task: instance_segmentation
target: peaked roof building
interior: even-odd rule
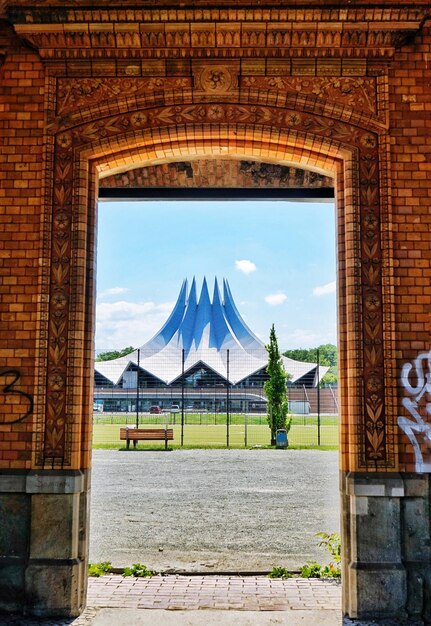
[[[138,349],[126,356],[109,361],[96,362],[96,382],[98,376],[115,386],[121,385],[125,372],[132,368],[144,371],[162,383],[168,385],[174,384],[198,366],[213,373],[233,385],[240,384],[251,376],[264,373],[267,363],[267,352],[264,344],[250,329],[243,320],[235,304],[228,282],[223,279],[223,298],[221,295],[217,279],[215,279],[212,300],[211,300],[206,279],[204,278],[199,298],[194,278],[189,291],[187,280],[183,282],[177,301],[169,318],[157,334]],[[317,383],[316,373],[317,365],[312,363],[305,363],[283,357],[283,361],[292,383],[298,382],[305,377],[313,384]],[[320,365],[319,378],[323,377],[328,368]]]

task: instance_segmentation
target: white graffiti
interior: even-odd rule
[[[398,416],[398,424],[407,436],[412,444],[415,453],[416,471],[419,473],[431,473],[431,450],[428,459],[424,460],[420,444],[415,434],[421,434],[424,441],[431,442],[431,422],[425,420],[424,416],[428,415],[431,416],[431,350],[430,352],[419,354],[413,363],[405,363],[402,369],[401,377],[401,381],[406,393],[411,397],[406,397],[402,400],[402,404],[414,420],[408,418],[403,416]]]

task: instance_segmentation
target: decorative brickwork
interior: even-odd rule
[[[416,428],[429,415],[426,401],[411,439],[399,428],[415,415],[405,411],[407,393],[419,402],[430,394],[429,378],[400,378],[404,366],[430,351],[431,281],[430,207],[431,131],[431,32],[428,0],[343,3],[261,0],[255,8],[244,2],[198,0],[185,8],[174,3],[121,0],[108,8],[103,0],[94,0],[90,8],[81,0],[68,7],[50,0],[0,0],[0,199],[0,286],[0,469],[9,471],[46,469],[71,473],[90,467],[95,275],[95,232],[98,185],[193,187],[218,186],[220,178],[232,185],[256,188],[301,185],[319,186],[333,180],[336,191],[341,420],[341,466],[345,479],[344,494],[347,609],[351,615],[361,614],[369,596],[360,594],[361,580],[387,580],[386,588],[400,591],[386,598],[389,615],[405,588],[404,565],[411,580],[417,580],[414,551],[401,562],[399,544],[375,571],[374,553],[361,571],[359,564],[371,523],[365,512],[374,495],[386,499],[372,502],[385,527],[386,509],[392,511],[391,528],[401,519],[399,498],[414,492],[408,478],[401,484],[394,474],[431,467],[426,429]],[[73,501],[85,518],[85,486],[74,484]],[[74,535],[70,549],[82,569],[86,552]],[[71,591],[69,613],[79,612],[84,593],[77,599]],[[425,464],[417,464],[418,448]],[[74,517],[73,533],[80,531]]]

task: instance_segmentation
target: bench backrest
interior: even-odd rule
[[[149,439],[172,440],[173,438],[173,429],[166,429],[162,428],[156,429],[123,428],[120,428],[120,439],[124,440],[144,439],[151,440]]]

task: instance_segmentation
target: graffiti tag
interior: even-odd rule
[[[1,393],[7,396],[15,395],[24,398],[28,408],[26,412],[18,418],[12,419],[5,419],[4,421],[0,421],[0,424],[13,424],[21,422],[31,415],[33,412],[34,404],[32,396],[15,388],[15,385],[21,377],[19,370],[13,369],[9,369],[0,372],[0,377],[8,378],[12,377],[12,380],[9,382],[2,388]]]
[[[429,459],[424,460],[420,444],[416,435],[421,434],[425,441],[431,442],[431,422],[426,420],[426,415],[431,416],[431,350],[430,352],[419,354],[413,363],[405,363],[402,369],[401,377],[401,381],[404,388],[409,397],[405,397],[401,403],[413,419],[403,416],[398,416],[398,424],[407,436],[412,444],[415,453],[416,471],[419,473],[431,473],[431,452]]]

